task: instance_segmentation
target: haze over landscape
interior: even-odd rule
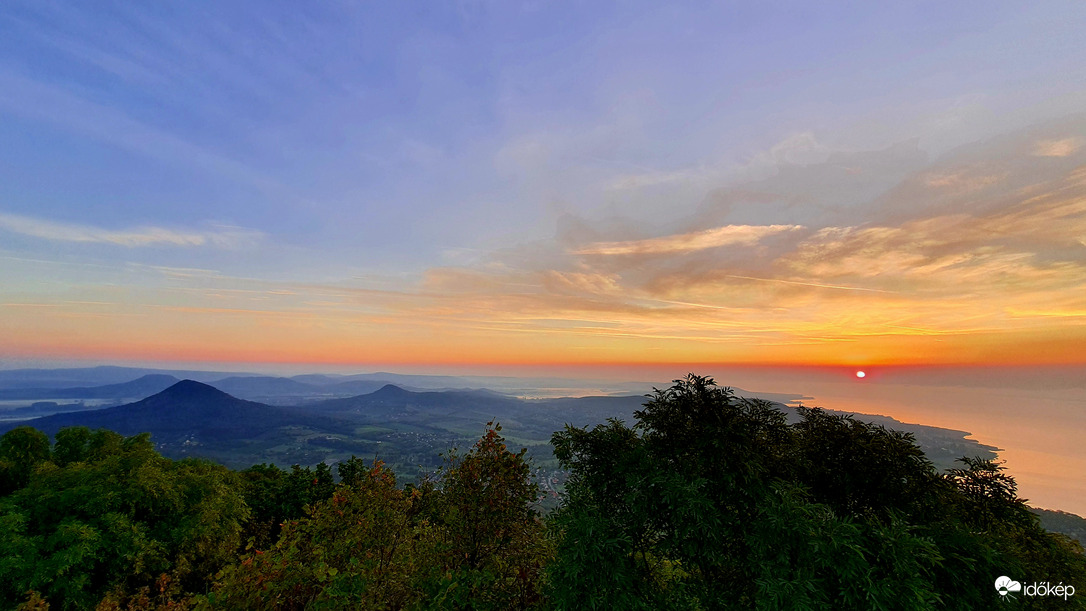
[[[923,3],[840,6],[637,3],[205,4],[194,6],[10,2],[0,12],[0,369],[106,366],[275,374],[393,372],[490,377],[474,386],[525,396],[641,394],[692,371],[749,391],[805,397],[803,403],[966,432],[1000,451],[1031,504],[1086,514],[1086,46],[1086,13],[1078,3]]]

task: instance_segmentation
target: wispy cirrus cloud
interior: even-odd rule
[[[750,246],[771,235],[803,229],[801,225],[729,225],[701,231],[691,232],[641,240],[594,243],[573,252],[578,255],[626,255],[678,253],[691,252],[732,245]]]
[[[88,225],[61,223],[19,215],[0,213],[0,229],[19,234],[49,240],[67,242],[109,244],[127,247],[169,246],[184,247],[210,246],[233,249],[252,245],[261,239],[263,234],[255,230],[233,227],[223,227],[206,231],[186,231],[150,226],[119,230],[110,229]]]

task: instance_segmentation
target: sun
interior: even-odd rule
[[[855,373],[855,376],[860,379],[864,378],[866,377],[866,373],[864,371],[860,370]]]

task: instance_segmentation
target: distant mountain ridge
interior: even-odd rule
[[[52,389],[100,386],[127,382],[148,374],[171,375],[178,379],[189,379],[214,385],[227,378],[262,378],[266,380],[290,380],[313,387],[315,396],[362,394],[375,390],[388,383],[415,390],[444,390],[470,388],[487,388],[510,395],[539,394],[540,390],[551,396],[565,395],[564,389],[595,388],[579,394],[628,394],[640,392],[649,386],[640,382],[611,382],[600,380],[591,381],[561,378],[523,378],[503,376],[459,376],[408,374],[385,372],[346,374],[303,374],[288,376],[275,376],[264,373],[103,366],[91,367],[51,369],[0,369],[0,390],[29,389]],[[250,397],[269,397],[274,396],[263,389],[247,392]]]
[[[0,399],[7,400],[66,399],[123,399],[137,397],[145,397],[162,391],[179,381],[175,376],[164,374],[146,374],[136,379],[120,383],[87,387],[51,388],[0,389]]]
[[[211,382],[215,387],[225,392],[238,396],[261,396],[266,395],[291,396],[306,395],[319,392],[318,387],[297,381],[290,378],[267,376],[232,376]]]
[[[195,436],[217,440],[239,440],[267,433],[279,427],[292,424],[304,426],[321,425],[335,429],[340,424],[333,420],[236,398],[212,386],[191,380],[182,380],[156,394],[137,402],[88,412],[63,413],[24,422],[50,435],[67,426],[85,426],[91,428],[106,428],[128,436],[149,431],[156,442],[170,443],[180,436]],[[13,427],[9,424],[0,428],[8,429]]]
[[[0,389],[95,387],[105,385],[125,383],[147,375],[169,375],[179,379],[192,379],[198,381],[207,382],[231,376],[255,375],[242,372],[222,372],[191,370],[181,370],[111,366],[51,369],[22,369],[0,370]]]

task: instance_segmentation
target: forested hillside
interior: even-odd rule
[[[194,457],[176,461],[159,455],[148,437],[73,426],[59,430],[53,439],[30,427],[15,428],[0,437],[0,608],[13,609],[841,609],[981,609],[1002,604],[993,581],[1004,574],[1024,584],[1042,582],[1075,586],[1080,592],[1064,600],[1016,594],[1017,608],[1086,608],[1086,557],[1077,541],[1047,532],[1017,495],[1014,480],[996,463],[971,457],[946,474],[936,470],[910,435],[816,409],[802,409],[795,423],[767,401],[738,398],[709,379],[692,376],[652,395],[629,426],[615,419],[591,429],[569,426],[552,437],[556,457],[569,476],[562,505],[543,516],[527,453],[508,448],[499,425],[488,425],[472,448],[446,454],[444,466],[432,477],[402,487],[386,466],[352,457],[336,465],[285,470],[266,464],[235,471]]]

